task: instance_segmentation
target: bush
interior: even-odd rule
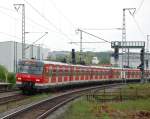
[[[7,76],[8,83],[11,83],[13,86],[16,82],[16,80],[15,73],[13,73],[9,72]]]
[[[6,80],[6,76],[7,78],[8,71],[4,66],[0,65],[0,82],[5,82]]]
[[[8,71],[4,66],[0,65],[0,82],[6,82],[7,79],[7,82],[12,84],[13,85],[14,85],[16,81],[15,74],[15,73],[8,72]]]

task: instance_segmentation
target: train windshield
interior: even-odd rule
[[[42,74],[43,70],[43,65],[45,65],[41,62],[29,61],[20,61],[18,64],[18,72],[21,73],[34,74],[38,75]]]

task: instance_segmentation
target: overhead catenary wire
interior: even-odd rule
[[[14,10],[3,6],[0,6],[0,8],[8,11],[14,12]]]
[[[122,28],[118,28],[120,27],[116,28],[100,28],[102,29],[98,28],[83,28],[83,30],[96,30],[94,31],[101,30],[122,30]]]
[[[65,18],[66,20],[70,25],[73,29],[76,29],[75,25],[71,22],[69,18],[65,15],[64,14],[56,5],[56,3],[52,0],[48,0],[48,2],[52,2],[51,3],[57,11],[63,18],[64,16],[64,20]],[[78,44],[74,43],[74,45],[78,46]],[[72,43],[72,38],[71,41]]]
[[[67,15],[64,15],[60,9],[57,8],[59,7],[57,7],[55,2],[52,0],[48,0],[48,2],[52,2],[51,3],[55,8],[60,15],[64,17],[64,19],[67,19],[66,20],[70,25],[72,27],[75,29],[76,29],[75,25],[72,23],[68,17],[65,16]]]
[[[145,34],[142,30],[138,22],[133,15],[132,17],[140,33],[144,40],[145,40]]]
[[[90,35],[96,38],[108,43],[112,43],[111,42],[102,38],[92,34],[88,32],[84,31],[80,29],[77,30],[80,31]]]
[[[58,34],[60,34],[60,31],[56,30],[58,31],[53,30],[48,27],[44,25],[40,24],[34,20],[27,16],[26,15],[26,19],[32,23],[36,25],[38,26],[36,27],[40,27],[47,30],[54,32]],[[14,12],[17,12],[12,9],[1,6],[0,7],[1,9],[6,10],[10,12],[16,13]],[[15,20],[18,20],[18,18],[16,18],[0,10],[0,12],[6,16],[7,16]],[[11,35],[3,32],[3,34],[1,31],[1,34],[7,35],[7,36],[19,39],[21,39],[16,36]],[[63,34],[66,38],[67,36],[67,39],[70,39],[67,35]],[[78,44],[74,44],[77,45],[78,47]],[[21,19],[20,17],[19,19]],[[20,12],[19,13],[20,15]]]
[[[9,34],[5,32],[0,32],[0,34],[2,34],[13,38],[22,39],[14,35]]]
[[[26,0],[23,0],[37,13],[46,21],[53,27],[61,34],[67,38],[67,39],[71,40],[72,39],[68,37],[68,35],[63,32],[58,28],[56,28],[58,27],[54,24],[46,17],[37,9],[31,4]]]
[[[30,18],[27,16],[26,15],[26,19],[39,27],[40,27],[47,30],[54,32],[57,32],[55,31],[54,31],[46,26],[45,26],[41,24],[40,24],[34,20]],[[0,8],[2,8],[4,10],[10,11],[15,13],[17,12],[12,9],[7,8],[2,6],[0,6]],[[16,18],[8,14],[7,14],[0,10],[1,13],[8,16],[13,19],[16,20],[19,18]],[[19,19],[21,19],[20,17]],[[20,12],[19,13],[20,15]]]
[[[141,1],[136,11],[136,14],[140,11],[144,2],[144,0],[141,0]]]
[[[11,18],[14,20],[16,20],[18,19],[6,13],[1,10],[0,9],[0,13],[2,13],[2,14]]]

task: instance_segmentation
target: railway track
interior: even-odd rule
[[[68,93],[61,94],[58,96],[53,97],[39,102],[35,104],[29,106],[17,111],[11,113],[6,115],[7,116],[2,117],[2,119],[11,119],[9,118],[16,119],[41,119],[45,118],[53,112],[62,106],[71,101],[81,96],[86,94],[90,91],[93,90],[97,91],[99,89],[103,89],[104,87],[106,88],[110,88],[115,86],[115,87],[119,85],[117,84],[110,84],[112,85],[108,84],[110,85],[101,86],[97,86],[88,88],[80,89],[75,91],[67,92]]]
[[[20,91],[18,89],[14,89],[12,90],[0,90],[0,94],[1,93],[13,92]]]
[[[19,94],[15,94],[17,95],[14,95],[3,97],[0,98],[0,105],[2,105],[12,102],[21,100],[27,98],[28,96],[23,95]]]

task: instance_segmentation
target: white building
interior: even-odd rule
[[[8,70],[8,71],[12,72],[16,72],[17,70],[17,66],[18,60],[22,59],[22,43],[10,41],[5,41],[7,42],[0,42],[0,65],[4,65]],[[26,44],[26,47],[28,47],[25,51],[25,58],[29,59],[33,58],[43,60],[41,59],[46,59],[48,55],[48,52],[51,51],[47,48],[43,48],[39,46],[32,45]]]
[[[92,64],[98,64],[99,62],[98,58],[97,57],[93,57],[92,62]]]
[[[125,55],[127,56],[123,55],[124,60],[123,58],[124,63],[123,64],[127,66],[129,62],[129,66],[132,67],[136,68],[141,64],[140,57],[140,53],[130,53],[129,52],[129,57],[128,54]],[[111,64],[117,66],[121,67],[122,65],[122,53],[119,53],[119,57],[117,61],[116,61],[112,55],[111,59]],[[150,69],[150,53],[146,53],[148,54],[145,53],[145,68],[147,67],[146,64],[146,60],[148,60],[148,69]],[[129,59],[128,61],[128,56],[129,58]]]

